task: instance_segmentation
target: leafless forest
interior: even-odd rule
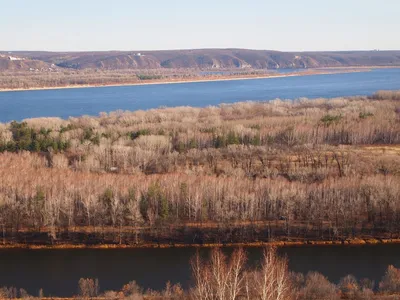
[[[316,272],[310,272],[305,275],[289,271],[287,259],[278,255],[275,247],[265,248],[263,257],[257,267],[248,267],[247,262],[247,253],[241,248],[235,249],[230,256],[225,254],[220,248],[213,248],[208,258],[203,258],[197,253],[191,260],[193,283],[189,289],[183,289],[180,284],[167,283],[163,291],[143,290],[134,280],[122,287],[120,291],[109,291],[101,292],[100,283],[97,279],[81,278],[78,283],[77,293],[74,298],[83,299],[101,299],[110,300],[114,299],[147,300],[259,300],[338,300],[342,299],[363,300],[385,300],[396,299],[400,293],[400,270],[392,266],[388,267],[385,274],[380,281],[376,283],[366,278],[358,279],[351,275],[344,276],[336,285],[321,274]],[[2,287],[0,291],[0,298],[5,299],[46,299],[45,291],[40,290],[37,297],[29,295],[25,290],[12,287]]]
[[[184,107],[155,109],[147,111],[102,113],[99,117],[86,116],[64,120],[56,118],[32,119],[0,125],[0,238],[4,244],[112,244],[133,245],[158,244],[211,244],[314,240],[341,241],[357,238],[400,238],[400,92],[379,92],[372,96],[320,99],[276,100],[269,102],[247,102],[203,108]]]
[[[255,77],[260,76],[273,75],[272,71],[246,69],[248,70],[221,70],[218,72],[202,72],[198,69],[164,69],[112,70],[94,70],[90,69],[86,70],[81,70],[69,69],[65,70],[44,68],[30,71],[16,70],[0,72],[0,89],[24,89],[45,88],[66,87],[119,85],[128,84],[138,84],[152,82],[168,82],[198,80],[211,80],[228,78],[247,77]],[[322,73],[324,72],[312,70],[303,73]]]

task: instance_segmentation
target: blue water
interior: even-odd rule
[[[120,109],[125,110],[132,110],[156,108],[162,106],[194,106],[198,107],[250,100],[293,99],[301,97],[314,98],[373,94],[375,91],[383,89],[400,89],[400,69],[377,69],[369,72],[277,78],[226,81],[151,85],[71,89],[30,91],[4,92],[0,93],[0,122],[5,122],[27,118],[49,116],[55,116],[66,118],[70,116],[91,115],[97,115],[101,112],[108,112]]]
[[[282,74],[292,73],[296,73],[308,71],[310,70],[306,69],[277,69],[275,70],[274,71],[274,72]]]

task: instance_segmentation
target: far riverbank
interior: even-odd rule
[[[317,75],[342,74],[344,73],[365,72],[374,69],[379,69],[385,67],[343,67],[340,68],[311,69],[307,71],[283,73],[266,73],[265,75],[255,74],[246,75],[242,74],[238,75],[220,75],[200,76],[183,79],[180,78],[175,80],[171,78],[149,80],[135,81],[123,83],[118,83],[90,84],[84,84],[52,86],[41,86],[25,88],[0,88],[0,92],[26,91],[45,90],[73,89],[86,88],[111,87],[128,86],[153,85],[172,84],[194,83],[199,82],[227,81],[242,80],[259,79],[278,78],[293,77]]]

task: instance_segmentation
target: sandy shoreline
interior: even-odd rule
[[[10,89],[0,88],[0,92],[12,92],[25,91],[48,90],[74,89],[87,88],[112,87],[132,86],[151,85],[176,84],[191,83],[227,81],[241,80],[262,79],[278,78],[293,77],[306,76],[321,75],[338,74],[358,72],[363,72],[368,71],[372,69],[383,68],[393,68],[391,67],[360,67],[324,68],[323,70],[313,69],[308,72],[295,72],[284,74],[268,74],[260,76],[241,76],[237,77],[229,76],[219,78],[203,79],[202,78],[185,80],[179,80],[175,81],[167,80],[140,82],[109,84],[99,85],[101,84],[87,85],[75,85],[51,87],[18,88],[14,89]],[[332,72],[327,70],[332,69]]]

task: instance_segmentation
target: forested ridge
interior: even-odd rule
[[[265,50],[235,49],[190,49],[184,50],[149,51],[106,51],[72,52],[20,51],[0,51],[0,90],[43,89],[68,87],[127,85],[152,83],[234,79],[296,75],[302,70],[301,75],[366,71],[370,68],[377,68],[396,67],[400,66],[400,51],[336,51],[314,52],[285,52]],[[281,69],[294,71],[280,73]]]
[[[368,66],[400,66],[399,51],[324,51],[288,52],[265,50],[237,49],[188,49],[183,50],[137,51],[104,51],[70,52],[22,51],[15,51],[11,53],[0,52],[0,71],[10,69],[24,69],[24,65],[35,62],[41,65],[47,65],[52,68],[71,69],[110,70],[144,69],[148,70],[155,69],[212,69],[216,70],[225,69],[270,69],[303,68],[341,67]],[[9,55],[16,56],[23,60],[8,60]],[[2,55],[4,61],[1,60]]]
[[[3,243],[54,244],[109,244],[144,245],[149,243],[170,244],[246,243],[284,240],[304,241],[311,240],[343,241],[354,238],[398,238],[400,227],[400,101],[400,92],[379,92],[372,96],[319,99],[276,100],[268,102],[247,102],[203,108],[184,107],[155,109],[147,111],[102,113],[99,117],[86,116],[64,120],[56,118],[31,119],[0,125],[0,231]]]

